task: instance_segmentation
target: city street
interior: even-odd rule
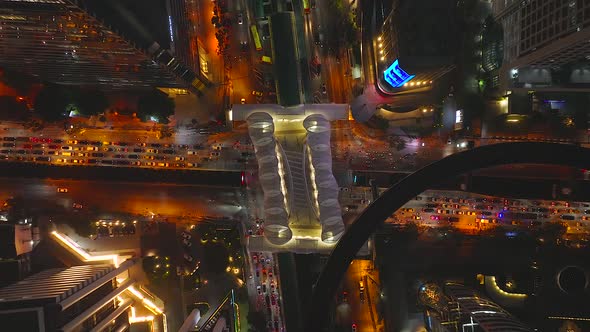
[[[18,196],[34,200],[38,199],[51,200],[70,208],[74,202],[81,204],[86,208],[95,207],[103,211],[119,212],[148,215],[153,213],[169,220],[188,223],[203,216],[222,216],[231,217],[236,215],[241,211],[242,207],[237,206],[238,193],[235,189],[218,187],[172,185],[162,184],[130,183],[115,183],[91,181],[79,181],[42,179],[9,179],[5,178],[1,180],[3,185],[0,191],[0,201],[11,197]],[[68,193],[58,193],[57,188],[66,188]]]
[[[342,324],[344,332],[352,330],[352,324],[356,324],[357,331],[362,332],[383,331],[383,322],[379,322],[376,304],[379,299],[380,290],[376,282],[378,282],[378,272],[372,269],[372,264],[370,260],[355,259],[348,269],[343,282],[342,292],[347,292],[346,296],[341,294],[343,301],[336,310],[342,310],[343,313],[347,313],[346,306],[350,306],[349,317],[345,314]]]
[[[392,215],[386,222],[396,224],[416,223],[419,227],[434,228],[451,226],[460,231],[470,234],[475,234],[501,225],[509,229],[520,230],[530,230],[549,222],[566,224],[566,236],[590,235],[590,202],[578,202],[552,201],[521,199],[509,199],[498,197],[481,195],[464,192],[428,190],[410,201]],[[345,210],[359,213],[371,202],[370,188],[355,187],[352,191],[341,191],[340,201]]]

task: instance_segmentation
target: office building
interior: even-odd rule
[[[9,69],[26,72],[43,80],[61,84],[82,86],[87,85],[99,86],[105,89],[128,89],[158,87],[172,87],[179,88],[186,87],[191,83],[179,79],[169,70],[153,61],[150,55],[145,50],[146,45],[137,45],[123,37],[83,8],[84,0],[9,0],[3,1],[0,10],[0,65]]]
[[[453,64],[456,38],[455,33],[454,13],[456,0],[424,0],[408,1],[394,0],[391,11],[385,20],[376,41],[375,55],[380,75],[380,86],[383,91],[396,92],[410,89],[427,87],[454,68]],[[394,73],[407,73],[407,77],[403,74],[400,80],[390,80],[384,72],[388,72],[391,67]],[[396,69],[394,65],[402,70]]]
[[[34,247],[39,241],[39,237],[38,228],[31,225],[28,221],[17,224],[6,223],[0,224],[0,269],[3,273],[0,273],[0,287],[21,279],[29,274],[31,270],[31,265],[30,254]]]
[[[111,265],[84,265],[67,268],[59,268],[49,269],[33,275],[18,282],[0,289],[0,327],[14,327],[13,331],[116,331],[123,332],[129,330],[129,316],[128,312],[134,302],[133,298],[125,297],[122,293],[133,285],[133,279],[128,278],[128,270],[137,262],[133,260],[126,260],[117,269]],[[124,280],[120,284],[117,279]]]
[[[525,325],[495,303],[462,284],[447,282],[444,286],[444,292],[448,296],[450,301],[449,306],[451,312],[450,316],[454,316],[459,325],[459,330],[466,331],[477,331],[488,332],[497,331],[532,332],[533,330]]]
[[[492,5],[493,14],[496,21],[500,23],[503,29],[503,38],[504,48],[503,63],[500,73],[500,87],[505,90],[518,88],[531,89],[550,89],[556,87],[568,89],[588,91],[590,84],[590,2],[583,0],[530,0],[526,1],[514,0],[493,0]]]

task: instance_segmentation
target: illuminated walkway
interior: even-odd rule
[[[255,147],[259,170],[258,176],[264,195],[264,236],[253,235],[248,238],[248,245],[251,251],[276,252],[284,251],[305,253],[318,252],[329,252],[344,232],[342,213],[338,199],[339,188],[332,173],[332,158],[330,148],[331,120],[348,120],[348,105],[301,105],[289,108],[285,108],[278,105],[234,105],[231,116],[234,122],[246,120],[250,136]]]

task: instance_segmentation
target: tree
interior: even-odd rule
[[[67,115],[65,110],[72,100],[70,93],[62,87],[57,85],[46,85],[38,94],[35,100],[35,110],[41,118],[47,121],[56,121],[64,119]]]
[[[109,105],[106,95],[101,90],[93,89],[89,89],[80,91],[76,97],[76,100],[80,114],[87,116],[97,115],[104,112],[104,111]]]
[[[174,114],[175,105],[174,101],[161,91],[154,89],[139,98],[137,106],[137,115],[140,119],[145,120],[152,118],[161,123],[165,124],[169,123],[168,117]]]

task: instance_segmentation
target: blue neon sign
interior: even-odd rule
[[[415,77],[415,75],[410,75],[399,67],[399,61],[396,59],[391,66],[384,71],[384,75],[385,81],[395,88],[399,88],[409,81]]]

